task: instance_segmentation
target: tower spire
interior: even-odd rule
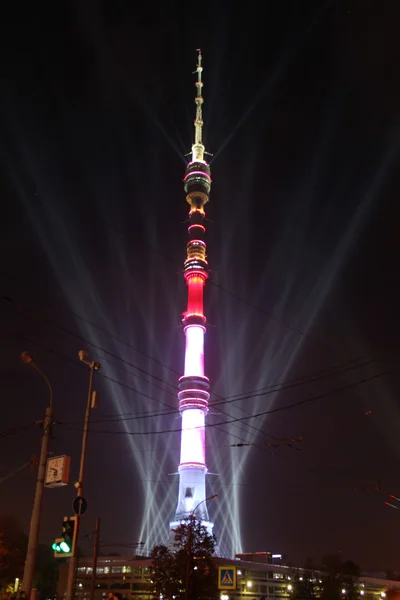
[[[192,161],[204,161],[204,155],[205,149],[202,140],[202,130],[203,126],[202,111],[202,105],[204,101],[202,94],[202,89],[203,85],[202,78],[202,73],[203,69],[202,64],[202,57],[201,50],[197,48],[198,55],[198,59],[196,71],[197,73],[197,80],[195,84],[197,91],[195,100],[196,108],[196,116],[194,124],[195,128],[195,141],[192,147]]]

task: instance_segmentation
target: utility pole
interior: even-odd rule
[[[91,583],[90,593],[89,600],[94,600],[95,588],[96,579],[97,561],[98,552],[99,544],[100,519],[101,518],[96,518],[96,522],[93,553],[93,565]]]
[[[91,409],[94,408],[93,403],[93,397],[95,393],[93,390],[93,380],[94,372],[100,370],[101,365],[94,361],[85,360],[89,353],[85,350],[79,350],[78,355],[80,360],[90,367],[90,371],[89,384],[87,402],[84,423],[80,463],[79,476],[78,480],[75,484],[77,491],[77,497],[83,497],[83,488],[84,472],[90,419]],[[73,600],[75,595],[75,586],[78,544],[81,514],[77,514],[75,544],[75,550],[73,556],[70,557],[69,562],[66,597],[66,600]]]
[[[47,377],[36,364],[31,355],[27,352],[22,352],[21,359],[24,363],[29,364],[38,371],[44,380],[49,390],[49,405],[46,409],[45,417],[43,423],[43,432],[36,485],[34,501],[31,518],[28,540],[28,545],[24,570],[22,588],[29,600],[31,596],[34,573],[35,569],[39,535],[42,505],[44,485],[48,453],[49,442],[54,421],[53,412],[53,390]]]

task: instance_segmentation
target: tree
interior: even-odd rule
[[[318,595],[316,588],[314,572],[310,570],[304,569],[301,574],[297,573],[295,575],[292,583],[292,587],[291,600],[314,600]]]
[[[21,530],[18,521],[14,516],[6,515],[0,515],[0,589],[4,591],[10,584],[14,584],[16,577],[22,579],[27,543],[27,536]]]
[[[0,592],[9,591],[14,591],[15,578],[19,578],[21,585],[22,581],[27,547],[27,536],[21,529],[18,521],[15,516],[5,515],[0,515]],[[38,588],[38,598],[48,598],[54,596],[56,591],[59,562],[53,556],[52,549],[48,546],[39,544],[37,553],[36,566],[33,587]]]
[[[33,585],[38,591],[38,598],[53,598],[57,591],[59,561],[64,559],[54,558],[52,549],[47,545],[39,544],[38,547],[35,574]]]
[[[343,562],[338,555],[330,555],[324,558],[322,582],[322,588],[320,596],[321,600],[354,600],[359,599],[359,586],[358,582],[359,574],[359,567],[352,561],[347,561]]]
[[[216,544],[214,536],[209,535],[206,528],[192,515],[176,528],[172,548],[162,545],[154,547],[152,554],[153,563],[152,568],[152,581],[154,593],[157,598],[163,596],[164,600],[197,600],[214,599],[218,597],[216,569],[212,559]]]

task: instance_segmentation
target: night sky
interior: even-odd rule
[[[399,567],[400,512],[384,504],[389,494],[400,495],[399,308],[398,160],[400,124],[398,5],[388,0],[241,3],[223,2],[84,2],[11,4],[1,22],[2,54],[0,144],[1,184],[0,513],[15,514],[28,529],[36,476],[24,465],[39,451],[41,431],[33,422],[44,416],[48,390],[38,374],[19,360],[20,351],[28,350],[52,382],[57,423],[50,451],[72,456],[71,485],[77,476],[89,371],[77,358],[82,347],[103,366],[95,381],[101,405],[92,415],[84,490],[89,506],[81,531],[88,535],[100,515],[102,543],[124,544],[144,540],[147,548],[164,541],[176,509],[180,436],[176,394],[178,377],[183,371],[184,338],[180,323],[187,296],[183,277],[188,207],[181,182],[193,139],[196,47],[203,51],[205,147],[209,151],[213,182],[207,213],[208,254],[211,271],[206,290],[206,372],[212,383],[211,409],[207,421],[208,494],[219,494],[208,506],[222,553],[229,557],[240,551],[283,551],[295,565],[335,551],[367,568]],[[63,515],[72,514],[73,486],[46,491],[40,540],[48,545],[60,534]],[[83,537],[81,546],[89,553],[91,544]]]

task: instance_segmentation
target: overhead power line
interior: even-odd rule
[[[31,460],[29,461],[16,469],[15,469],[6,475],[0,478],[0,484],[4,483],[6,481],[14,476],[19,472],[31,465]]]
[[[222,397],[214,393],[218,400],[210,403],[210,407],[215,407],[253,397],[261,396],[321,380],[326,378],[362,367],[372,363],[384,360],[384,357],[374,358],[369,358],[363,362],[355,362],[366,358],[365,356],[360,358],[352,359],[349,366],[332,368],[332,371],[322,371],[322,375],[318,375],[321,371],[293,379],[286,382],[275,383],[260,389],[252,390],[231,396]],[[70,331],[55,322],[54,324],[60,329],[94,347],[118,360],[141,371],[167,385],[177,393],[178,387],[140,368],[119,356],[73,332]],[[109,380],[168,407],[172,412],[176,412],[176,407],[161,401],[137,389],[130,386],[125,383],[101,373],[100,375]],[[47,348],[48,351],[75,363],[65,356],[51,349]],[[40,345],[38,342],[32,340],[21,334],[21,336],[35,344]],[[390,357],[398,355],[400,353],[394,353],[387,355]],[[7,298],[8,301],[16,302],[11,299]],[[164,412],[159,414],[169,414],[169,412]],[[167,390],[163,389],[164,392],[171,393]],[[121,415],[116,418],[125,418]],[[135,373],[127,372],[135,376]],[[154,384],[146,380],[146,383]],[[136,418],[142,418],[141,414]],[[153,416],[153,412],[148,416]]]
[[[322,376],[298,378],[285,384],[273,384],[264,388],[266,392],[260,390],[256,390],[250,393],[223,398],[219,397],[219,401],[210,403],[210,407],[236,402],[240,400],[248,399],[265,395],[312,382],[329,377],[337,373],[335,371],[332,373],[324,373]],[[104,374],[104,372],[99,374],[104,378],[125,388],[133,391],[144,397],[151,399],[164,406],[168,409],[158,413],[161,415],[175,414],[177,410],[175,406],[162,401],[125,383]],[[84,342],[89,344],[121,361],[126,364],[139,369],[144,372],[152,378],[152,374],[139,368],[115,354],[90,341],[75,333],[68,330],[58,323],[53,321],[50,325],[54,325],[63,331]],[[253,435],[260,433],[275,439],[275,436],[256,427],[252,424],[244,421],[239,421],[235,419],[226,411],[220,410],[220,413],[232,419],[227,423],[233,423],[236,428],[243,432],[242,426],[246,427],[246,433],[251,429],[254,433]],[[220,428],[217,423],[214,427],[224,433],[233,437],[241,442],[247,443],[247,439],[239,436]],[[138,418],[150,418],[158,415],[154,412],[141,415],[133,415],[131,419],[134,420]],[[355,360],[351,361],[352,366],[340,370],[338,373],[364,366],[361,364],[354,364]],[[112,422],[116,422],[130,420],[129,417],[120,415],[113,419]],[[33,316],[31,311],[26,311],[22,306],[18,305],[20,309],[24,309],[24,314],[28,312],[28,317],[37,321],[37,317]],[[45,349],[72,362],[75,362],[50,348]],[[158,381],[165,383],[171,388],[178,389],[169,383],[157,377]],[[250,417],[252,416],[250,412],[241,407],[238,408]],[[8,297],[3,297],[9,302],[16,306],[15,301]],[[21,336],[37,345],[38,343],[24,336]],[[372,359],[364,363],[376,362],[379,359]],[[109,418],[97,422],[110,422]],[[147,384],[154,385],[154,383],[145,380]],[[137,377],[136,373],[127,372]],[[162,388],[165,393],[169,391]],[[41,317],[43,321],[47,321]]]
[[[220,411],[231,419],[222,423],[210,424],[206,424],[207,427],[211,426],[227,435],[233,437],[241,442],[248,443],[248,439],[221,428],[222,425],[231,424],[243,431],[240,427],[241,424],[257,433],[253,434],[255,435],[258,433],[275,439],[274,435],[254,426],[246,421],[252,418],[259,418],[263,415],[252,415],[250,412],[240,409],[249,416],[241,418],[234,418],[228,412]],[[135,415],[131,417],[117,417],[111,421],[116,422],[161,416],[172,414],[176,414],[177,408],[152,397],[152,396],[139,391],[124,383],[109,377],[103,373],[99,373],[105,378],[111,381],[138,393],[168,407],[169,411],[164,410],[158,414],[154,412],[141,415]],[[245,400],[254,397],[278,392],[280,390],[276,388],[262,393],[250,394],[242,396],[240,400]],[[77,365],[77,363],[64,355],[49,348],[44,348],[48,351]],[[297,385],[291,385],[291,387],[296,387],[308,383],[302,379]],[[21,336],[39,346],[43,347],[43,345],[24,336]],[[110,419],[98,420],[98,422],[105,422],[109,423]],[[354,365],[355,368],[363,365]],[[328,374],[320,377],[325,378]]]
[[[117,360],[145,374],[151,378],[155,379],[173,389],[175,394],[178,390],[177,386],[130,362],[118,355],[87,339],[81,335],[68,329],[53,319],[51,320],[40,315],[33,314],[31,309],[27,309],[16,300],[8,296],[3,296],[3,299],[10,303],[32,319],[37,320],[39,319],[44,322],[55,326],[63,332],[84,342],[111,356]],[[78,316],[83,321],[92,326],[96,327],[111,337],[135,350],[150,359],[155,361],[164,368],[172,371],[180,377],[180,373],[152,356],[141,351],[107,331],[94,324],[83,317],[69,310],[74,316]],[[301,381],[305,378],[316,377],[322,371],[320,370],[313,373],[298,377],[288,382],[279,382],[262,388],[262,390]],[[352,364],[360,360],[366,360],[374,362],[380,359],[373,359],[363,356],[348,360],[345,364]],[[236,397],[240,398],[244,394],[255,393],[259,390],[253,390],[250,392],[244,392],[223,398],[225,400],[233,399]],[[134,373],[128,371],[131,375],[138,376]],[[213,393],[216,397],[220,398],[214,391]],[[170,393],[163,388],[164,392]],[[332,367],[333,370],[339,367]],[[322,374],[326,373],[325,369]]]
[[[213,428],[224,425],[241,422],[254,418],[289,410],[296,408],[305,404],[315,402],[332,394],[350,389],[362,384],[392,373],[392,371],[388,370],[366,378],[345,385],[311,397],[286,405],[243,417],[234,418],[228,421],[224,421],[214,424],[206,424],[205,427],[209,428]],[[170,433],[179,433],[182,429],[178,429],[162,430],[158,431],[136,432],[101,430],[91,430],[95,433],[110,434],[120,434],[134,436],[145,435],[156,435]]]

